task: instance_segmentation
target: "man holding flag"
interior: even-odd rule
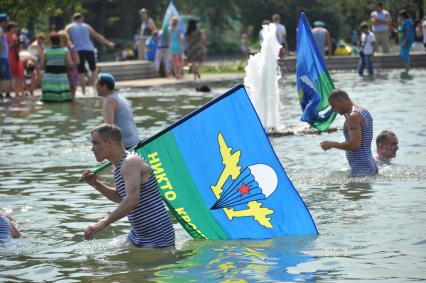
[[[106,159],[112,162],[114,166],[114,176],[116,187],[110,187],[98,181],[97,175],[89,171],[83,172],[83,179],[110,200],[118,204],[115,210],[96,223],[88,226],[85,231],[84,235],[87,240],[92,240],[95,235],[104,229],[109,225],[126,216],[127,216],[132,228],[128,236],[128,241],[136,247],[147,247],[156,248],[174,246],[175,242],[175,235],[172,224],[164,205],[158,186],[156,179],[152,171],[143,158],[136,154],[127,152],[121,142],[122,135],[120,130],[117,126],[108,124],[102,124],[94,129],[91,133],[92,150],[98,162]]]

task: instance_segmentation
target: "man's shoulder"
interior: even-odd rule
[[[145,163],[145,161],[141,156],[136,153],[132,152],[128,153],[122,164],[122,170],[128,171],[139,170],[140,170]]]

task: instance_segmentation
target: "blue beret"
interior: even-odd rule
[[[115,80],[112,74],[108,73],[99,73],[98,78],[102,83],[105,83],[111,86],[112,86],[113,89],[115,85]]]

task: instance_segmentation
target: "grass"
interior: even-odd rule
[[[224,62],[216,63],[210,63],[212,64],[206,63],[201,66],[201,73],[209,74],[224,73],[243,73],[245,72],[245,68],[247,64],[247,60],[245,59],[243,60],[237,60]]]

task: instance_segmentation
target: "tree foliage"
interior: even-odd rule
[[[357,28],[360,22],[364,20],[368,21],[375,2],[370,0],[308,0],[304,1],[296,0],[175,0],[174,3],[181,14],[197,16],[202,19],[208,33],[213,34],[213,40],[219,42],[229,40],[237,42],[242,31],[248,31],[252,42],[256,42],[263,19],[271,19],[272,14],[278,13],[287,29],[289,46],[294,48],[296,31],[300,12],[304,11],[311,23],[316,20],[324,20],[334,39],[349,37],[351,31]],[[110,38],[126,38],[130,40],[140,24],[138,10],[143,7],[149,10],[151,16],[156,22],[158,27],[161,27],[162,18],[168,4],[167,0],[106,0],[0,0],[0,12],[7,12],[12,20],[16,20],[21,27],[26,26],[50,30],[63,28],[70,20],[71,14],[77,11],[83,12],[87,21],[97,30]],[[398,11],[402,8],[407,9],[414,18],[423,16],[425,5],[424,0],[386,0],[382,3],[396,21]]]

